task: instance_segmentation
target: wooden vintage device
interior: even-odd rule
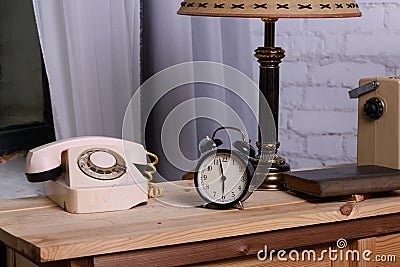
[[[400,169],[400,76],[395,77],[378,77],[361,79],[359,88],[355,89],[350,92],[350,98],[359,98],[358,109],[358,145],[357,158],[358,165],[376,165],[396,169]]]

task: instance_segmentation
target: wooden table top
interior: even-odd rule
[[[153,199],[149,200],[148,204],[125,211],[89,214],[71,214],[64,211],[46,197],[38,197],[0,201],[0,240],[10,247],[30,257],[38,262],[45,262],[105,254],[189,243],[251,234],[298,227],[329,223],[396,213],[400,213],[400,191],[368,199],[362,202],[353,204],[353,208],[349,216],[341,214],[340,209],[347,202],[338,200],[324,201],[312,201],[282,191],[256,191],[245,203],[245,210],[214,210],[196,207],[186,208],[172,206]],[[183,186],[178,188],[166,186],[166,191],[162,199],[168,203],[178,199],[192,199],[195,203],[197,194],[193,188],[185,188],[192,181],[181,181],[176,184]]]

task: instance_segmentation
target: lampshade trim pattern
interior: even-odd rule
[[[251,1],[244,0],[240,1],[232,0],[218,0],[214,1],[194,0],[185,0],[181,3],[181,7],[177,14],[188,15],[211,16],[253,17],[263,17],[278,18],[291,17],[295,18],[320,17],[354,17],[361,16],[358,4],[350,0],[324,0],[292,1],[287,0],[261,1],[257,0]]]

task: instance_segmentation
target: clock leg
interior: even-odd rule
[[[240,201],[235,205],[235,209],[236,208],[240,210],[244,210],[245,209],[242,202]]]

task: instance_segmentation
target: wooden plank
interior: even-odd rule
[[[343,248],[338,248],[337,245],[337,241],[330,244],[330,247],[333,249],[338,251],[337,258],[333,258],[331,264],[332,267],[352,267],[352,262],[347,260],[346,259],[346,253],[354,246],[356,246],[356,240],[346,240],[347,244],[348,245]],[[341,257],[341,255],[344,255],[344,257]]]
[[[385,261],[380,262],[381,265],[392,267],[399,266],[400,264],[400,234],[393,234],[395,235],[380,236],[375,238],[375,245],[374,254],[379,256],[381,259],[385,258]]]
[[[235,210],[212,210],[200,208],[185,208],[173,207],[151,199],[148,205],[139,207],[126,211],[105,213],[76,215],[67,213],[55,206],[9,212],[6,216],[0,216],[0,240],[8,239],[6,244],[29,256],[38,262],[42,262],[135,250],[211,240],[305,226],[336,222],[400,212],[400,198],[398,192],[390,195],[386,195],[355,204],[349,216],[342,215],[339,210],[345,202],[321,202],[304,199],[282,192],[256,192],[246,203],[247,208],[243,211]],[[181,194],[193,194],[194,192],[181,187],[177,192]]]
[[[210,215],[226,211],[219,211],[199,208],[185,209],[163,205],[156,201],[153,201],[153,205],[149,205],[128,211],[98,214],[80,215],[69,214],[56,207],[51,207],[46,209],[34,210],[24,210],[24,212],[14,212],[12,216],[0,217],[0,223],[6,231],[0,229],[0,236],[2,240],[12,239],[7,243],[12,247],[16,247],[17,238],[8,233],[18,232],[18,236],[33,234],[37,237],[37,233],[46,232],[46,240],[52,232],[57,236],[61,233],[60,229],[68,229],[72,227],[71,232],[74,237],[70,237],[75,239],[76,235],[76,225],[82,225],[86,233],[88,225],[96,228],[101,227],[106,223],[106,228],[110,230],[110,221],[116,221],[111,224],[118,224],[118,221],[125,221],[136,229],[135,225],[148,224],[147,219],[154,217],[157,221],[150,225],[150,229],[154,228],[153,224],[157,224],[172,216],[176,219],[190,215],[199,216],[206,214]],[[304,203],[306,201],[290,195],[284,197],[278,195],[276,191],[269,195],[267,201],[273,206],[284,205],[289,199],[290,203],[300,202]],[[27,217],[34,218],[35,223],[34,232],[32,227],[27,227],[23,222]],[[259,201],[249,200],[248,204],[249,210],[257,205]],[[22,241],[20,241],[20,247],[27,251],[36,251],[39,247],[21,247]],[[57,223],[58,227],[53,227],[53,221],[59,219]],[[135,212],[140,209],[140,216],[135,216]],[[4,235],[10,235],[9,239]],[[155,213],[159,216],[154,216]]]
[[[59,263],[59,267],[92,267],[94,266],[93,259],[91,258],[84,258],[82,259],[75,259],[62,262]],[[127,266],[126,264],[123,266]]]
[[[338,211],[340,206],[330,204],[326,207],[318,206],[322,210],[318,210],[315,206],[300,204],[294,212],[296,205],[274,208],[249,210],[245,212],[224,212],[222,217],[214,215],[210,217],[206,216],[201,217],[193,216],[186,218],[183,226],[180,218],[167,220],[158,225],[157,221],[149,221],[147,225],[134,225],[120,224],[117,230],[107,225],[105,229],[104,224],[92,223],[92,229],[83,228],[69,225],[65,225],[62,230],[49,233],[48,229],[40,227],[36,229],[38,234],[42,230],[46,231],[37,239],[37,234],[23,237],[28,240],[33,240],[41,248],[41,257],[46,260],[62,258],[72,253],[76,256],[84,256],[98,254],[105,254],[98,250],[108,253],[121,251],[121,245],[126,250],[130,250],[171,245],[239,235],[250,234],[261,230],[267,231],[335,221],[339,221],[342,216]],[[85,231],[85,236],[81,236],[77,233]],[[80,244],[77,244],[77,236],[79,236]],[[103,234],[102,238],[98,237]]]
[[[92,214],[81,214],[79,215],[67,213],[57,207],[51,207],[46,209],[36,210],[25,210],[22,212],[14,212],[12,215],[0,217],[0,226],[4,229],[8,227],[19,233],[20,236],[24,235],[41,233],[41,229],[49,234],[53,231],[58,234],[69,227],[74,229],[80,225],[83,229],[92,228],[87,225],[82,225],[82,223],[87,223],[91,225],[102,226],[110,229],[110,224],[117,225],[122,223],[133,224],[137,230],[154,229],[153,225],[147,225],[151,222],[161,225],[163,221],[174,219],[187,218],[192,216],[196,219],[205,216],[212,217],[216,215],[220,216],[224,214],[241,213],[237,210],[231,210],[225,211],[200,208],[195,208],[187,209],[165,205],[153,200],[148,205],[135,208],[131,210],[115,212]],[[306,201],[287,194],[285,199],[274,193],[278,192],[271,192],[271,194],[263,194],[269,197],[264,199],[267,204],[264,208],[284,206],[289,205],[285,201],[289,200],[289,204],[306,203]],[[258,209],[261,205],[257,206],[256,202],[248,201],[255,206],[248,205],[247,211]],[[57,222],[58,227],[50,227],[54,222]],[[27,223],[29,225],[35,225],[35,228],[26,227]],[[24,220],[29,216],[33,218],[29,221]],[[263,193],[257,192],[261,194],[258,200],[262,199]],[[116,231],[119,229],[112,229]]]
[[[28,258],[21,254],[10,249],[11,252],[12,250],[13,263],[12,267],[17,267],[21,266],[26,267],[60,267],[60,262],[51,262],[41,263],[36,262],[32,259]],[[74,262],[78,260],[73,260],[70,262]],[[86,267],[86,265],[82,265],[84,266]]]
[[[366,238],[358,240],[357,240],[355,249],[362,254],[364,251],[369,250],[374,252],[375,250],[375,237],[371,237],[373,238]],[[352,262],[352,263],[351,267],[372,267],[376,266],[375,262],[370,261],[370,262],[363,260],[361,256],[359,262]]]
[[[223,212],[223,216],[215,220],[216,214],[214,213],[210,216],[202,216],[202,220],[207,223],[199,223],[199,218],[196,216],[186,218],[184,223],[179,219],[171,219],[167,220],[160,225],[157,232],[157,222],[153,221],[149,221],[147,225],[134,226],[134,227],[116,222],[111,224],[123,226],[123,228],[114,229],[110,228],[110,224],[106,225],[106,230],[102,221],[90,222],[86,222],[93,227],[89,229],[81,216],[78,222],[82,225],[80,228],[70,222],[60,225],[61,231],[56,228],[51,232],[46,224],[37,226],[35,230],[36,243],[41,247],[55,245],[65,245],[61,251],[47,251],[48,255],[55,258],[63,256],[60,252],[67,253],[71,250],[76,251],[75,247],[77,235],[80,229],[86,231],[86,236],[80,238],[81,243],[80,252],[85,253],[92,253],[97,249],[107,250],[120,249],[121,243],[125,245],[128,240],[130,248],[135,249],[193,241],[200,241],[205,238],[218,238],[240,234],[245,234],[250,233],[242,229],[248,227],[252,224],[251,231],[259,231],[259,229],[273,230],[292,227],[296,224],[292,222],[300,222],[300,225],[314,224],[319,222],[340,220],[341,215],[336,213],[339,207],[330,203],[319,204],[320,209],[325,205],[329,206],[325,209],[321,209],[322,213],[315,213],[315,206],[307,204],[306,206],[299,204],[295,213],[293,209],[297,205],[290,205],[290,207],[272,207],[265,210],[263,215],[256,218],[262,222],[247,219],[260,214],[260,209],[246,211],[248,216],[244,216],[239,211]],[[187,225],[191,225],[202,233],[207,230],[207,235],[202,234],[193,236],[193,228],[188,228]],[[290,210],[294,216],[285,217],[286,221],[282,221],[282,213],[287,215]],[[107,236],[115,239],[109,243],[105,242]],[[102,243],[99,243],[99,233],[102,233]],[[23,225],[20,225],[20,231],[27,230]],[[37,238],[41,231],[44,231],[42,237]],[[72,247],[65,240],[75,243]],[[49,217],[45,216],[43,218],[47,221],[51,221]],[[221,231],[221,226],[225,221],[224,229]],[[336,214],[329,214],[329,211],[335,211]],[[53,216],[55,215],[52,211],[48,216]],[[234,223],[232,227],[226,221]],[[131,236],[126,237],[127,233],[132,233]],[[327,212],[329,217],[324,219]],[[112,218],[108,218],[109,223]]]
[[[94,260],[96,266],[117,266],[125,262],[137,263],[137,266],[169,266],[182,265],[213,261],[255,254],[267,245],[269,249],[276,249],[274,250],[296,248],[334,242],[341,238],[348,240],[356,239],[390,233],[400,232],[400,225],[397,223],[400,219],[400,214],[396,214],[339,222],[340,223],[319,224],[312,226],[288,229],[268,232],[264,232],[243,236],[239,236],[215,240],[199,242],[182,245],[162,247],[154,249],[140,250],[112,255],[97,256]],[[343,266],[339,264],[334,266]]]
[[[16,266],[15,263],[15,253],[12,249],[6,248],[6,257],[5,255],[6,260],[6,264],[1,266],[12,267]]]
[[[242,257],[234,259],[221,261],[202,264],[196,265],[189,265],[196,267],[206,267],[210,266],[211,267],[257,267],[261,266],[276,267],[305,267],[303,266],[312,267],[331,267],[331,262],[327,261],[319,262],[306,262],[308,263],[300,262],[296,262],[290,261],[284,262],[280,262],[276,260],[267,263],[261,262],[253,256],[247,257]]]
[[[0,216],[8,212],[20,211],[34,209],[39,209],[57,206],[54,202],[45,197],[32,197],[28,198],[15,199],[5,200],[0,200]]]
[[[24,257],[21,255],[17,253],[15,255],[15,266],[33,267],[39,267],[41,266],[37,265]]]
[[[5,245],[3,244],[5,243],[0,242],[0,266],[6,266],[6,252],[7,250]]]
[[[395,234],[391,235],[388,235],[369,238],[364,238],[356,241],[356,245],[352,249],[356,249],[360,252],[361,256],[363,252],[368,250],[374,252],[368,257],[372,260],[368,261],[362,259],[358,262],[352,262],[350,267],[364,267],[387,266],[392,267],[399,266],[400,252],[399,243],[400,245],[400,234]],[[385,260],[379,262],[382,258],[383,256]]]
[[[305,266],[310,267],[331,267],[331,262],[327,256],[322,260],[318,260],[318,259],[322,252],[322,250],[328,250],[328,245],[321,246],[317,248],[313,247],[301,248],[296,250],[299,256],[297,256],[295,252],[291,252],[291,250],[287,250],[285,254],[281,257],[281,261],[274,253],[271,261],[269,257],[265,261],[261,261],[254,255],[250,256],[240,257],[230,259],[191,265],[193,267],[254,267],[258,266],[279,267],[285,266],[286,267],[301,267]],[[315,251],[316,256],[314,260],[312,253],[309,260],[308,255],[308,251]],[[304,251],[304,261],[302,257]]]

